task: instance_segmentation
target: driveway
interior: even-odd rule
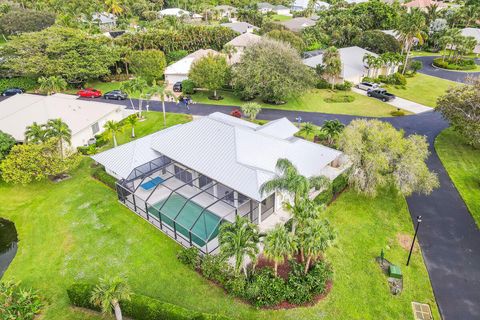
[[[417,72],[440,78],[457,82],[466,83],[468,77],[476,76],[480,76],[480,72],[467,72],[451,71],[437,68],[432,65],[434,58],[437,58],[439,56],[425,56],[421,57],[416,57],[412,59],[420,61],[423,63],[423,68]],[[476,58],[476,64],[480,64],[480,59]]]

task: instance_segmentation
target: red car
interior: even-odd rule
[[[97,98],[102,96],[102,92],[93,88],[84,88],[86,89],[79,90],[77,93],[80,97],[93,98]]]

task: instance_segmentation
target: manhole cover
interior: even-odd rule
[[[412,302],[412,307],[414,315],[414,319],[417,320],[433,320],[433,318],[430,307],[428,304],[424,304],[416,302]]]

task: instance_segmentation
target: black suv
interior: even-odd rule
[[[11,96],[24,93],[25,91],[24,89],[18,88],[9,88],[2,92],[2,96]]]
[[[182,92],[182,82],[176,82],[173,86],[173,91],[176,92]]]
[[[114,90],[104,94],[104,99],[120,100],[124,100],[128,98],[128,95],[120,90]]]

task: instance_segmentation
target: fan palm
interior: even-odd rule
[[[335,138],[339,136],[339,135],[343,130],[345,126],[339,120],[335,119],[336,120],[328,120],[324,121],[321,131],[324,132],[327,138],[327,142],[329,145],[333,145]]]
[[[165,99],[175,97],[174,93],[172,91],[168,90],[167,89],[165,85],[155,85],[149,89],[148,93],[151,97],[155,96],[159,97],[162,103],[162,108],[164,123],[164,127],[165,129],[167,125],[166,118]]]
[[[117,146],[116,134],[122,131],[122,128],[119,123],[112,120],[110,120],[105,123],[104,128],[112,135],[114,147],[118,147]]]
[[[38,122],[33,122],[33,124],[29,126],[26,127],[26,130],[24,134],[25,136],[25,141],[27,144],[30,143],[42,143],[46,141],[46,130],[45,125],[40,125],[36,123]]]
[[[274,273],[277,277],[278,269],[278,264],[284,262],[285,257],[290,258],[295,251],[297,247],[295,239],[293,234],[289,233],[283,225],[277,225],[274,229],[268,232],[264,240],[264,251],[263,253],[266,258],[274,262]]]
[[[126,120],[126,121],[130,126],[132,131],[131,132],[131,137],[134,138],[135,138],[135,126],[137,125],[138,121],[138,116],[135,114],[131,114]]]
[[[115,315],[116,320],[122,320],[122,314],[120,306],[120,301],[130,300],[131,291],[128,285],[126,284],[124,279],[120,277],[113,277],[111,278],[104,278],[100,279],[100,283],[95,287],[90,298],[91,302],[97,306],[101,307],[102,312],[105,314],[111,314],[113,308]]]
[[[66,89],[67,85],[67,83],[62,77],[58,76],[52,76],[48,77],[41,77],[37,80],[40,86],[40,90],[47,93],[47,95],[52,95],[50,94],[55,93]]]
[[[63,159],[64,155],[64,142],[67,142],[70,146],[71,142],[72,134],[71,130],[65,122],[63,122],[60,118],[56,119],[52,119],[47,122],[46,138],[54,138],[58,139],[60,154]]]
[[[234,257],[235,262],[234,269],[235,274],[238,275],[243,264],[244,275],[247,275],[246,267],[244,263],[245,256],[248,256],[252,261],[256,261],[259,250],[258,246],[259,238],[258,226],[254,224],[247,219],[239,216],[236,216],[235,222],[222,224],[219,231],[220,253],[226,257]]]

